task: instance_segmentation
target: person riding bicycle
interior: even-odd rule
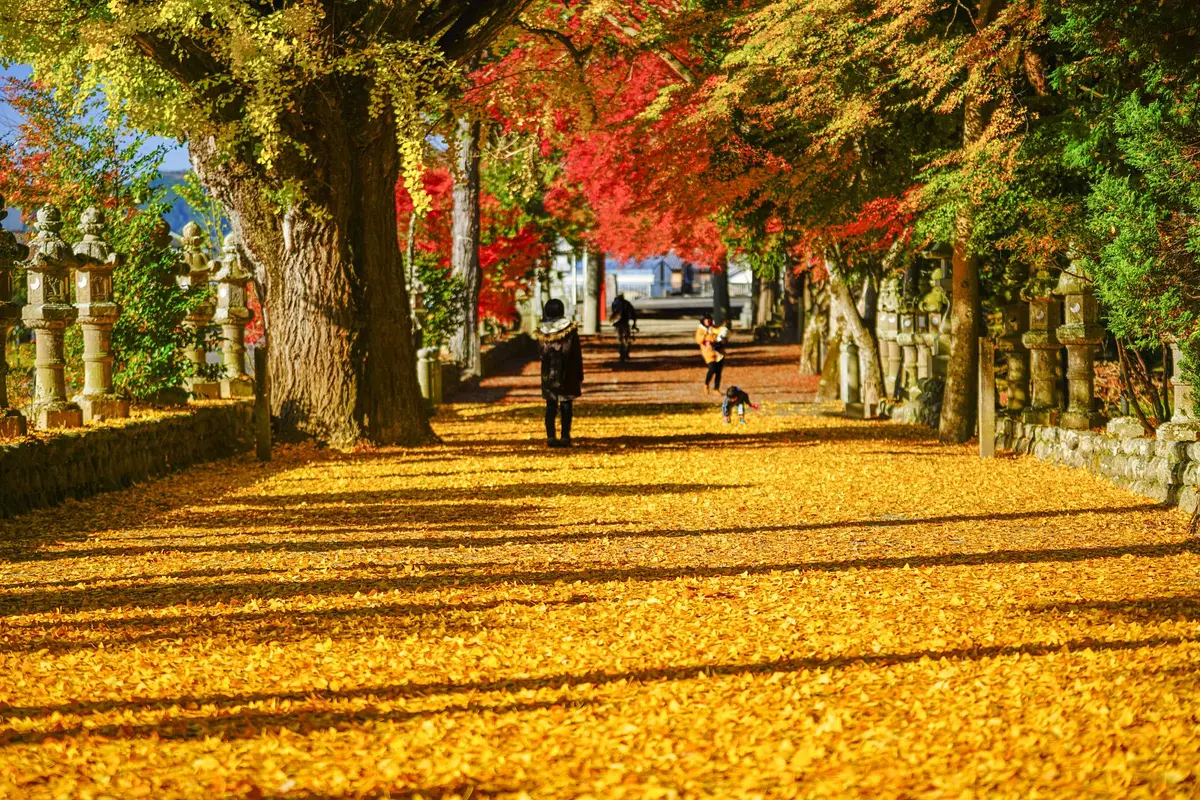
[[[628,360],[633,333],[637,331],[637,313],[632,303],[625,298],[623,294],[618,294],[614,299],[611,307],[610,320],[616,330],[618,338],[619,359],[623,362]]]

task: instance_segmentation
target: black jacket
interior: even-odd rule
[[[637,322],[637,315],[636,310],[631,302],[622,297],[614,299],[611,308],[610,319],[613,325],[630,325]]]
[[[542,394],[546,399],[577,398],[582,394],[583,366],[581,346],[576,323],[564,320],[541,324],[536,332],[541,360],[541,380]]]

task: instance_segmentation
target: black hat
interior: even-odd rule
[[[550,299],[544,306],[542,318],[542,322],[552,322],[564,317],[565,313],[565,308],[563,302],[558,299]]]

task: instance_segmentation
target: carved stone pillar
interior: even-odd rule
[[[208,285],[209,277],[209,261],[206,254],[207,243],[199,225],[191,221],[184,226],[181,236],[183,273],[177,279],[179,286],[186,290],[194,290],[202,296],[184,320],[183,327],[188,332],[190,341],[184,350],[184,356],[192,365],[192,374],[185,382],[185,387],[194,399],[217,399],[220,395],[220,385],[203,377],[201,371],[207,364],[206,348],[199,341],[203,331],[212,323],[215,311]]]
[[[1018,301],[1006,305],[1002,310],[1002,331],[996,347],[1006,353],[1007,366],[1007,398],[1006,409],[1010,414],[1019,415],[1029,406],[1030,394],[1030,380],[1029,353],[1023,338],[1029,329],[1029,304]]]
[[[897,343],[901,347],[904,369],[902,387],[910,399],[918,397],[919,391],[918,385],[919,377],[918,350],[919,335],[916,328],[917,310],[915,302],[908,298],[904,298],[901,303],[898,315],[899,319],[899,332],[896,337]]]
[[[12,232],[0,228],[0,439],[24,436],[27,432],[26,419],[16,408],[10,408],[7,387],[8,364],[6,358],[6,344],[9,331],[21,317],[21,307],[12,301],[13,291],[13,273],[16,263],[28,258],[28,248],[18,242]],[[6,200],[0,195],[0,221],[7,217]]]
[[[1063,271],[1054,292],[1064,297],[1065,320],[1057,329],[1057,339],[1067,348],[1068,360],[1067,374],[1068,392],[1068,405],[1060,423],[1066,428],[1084,430],[1103,424],[1103,417],[1093,411],[1095,374],[1094,365],[1095,348],[1104,340],[1104,329],[1098,325],[1098,306],[1091,284],[1077,275]]]
[[[246,288],[250,275],[243,269],[235,234],[229,234],[225,238],[220,262],[213,262],[216,272],[213,278],[217,285],[217,302],[214,320],[222,326],[222,348],[224,375],[220,382],[220,395],[224,398],[247,397],[253,396],[254,390],[252,381],[245,371],[245,327],[252,314],[246,305]]]
[[[81,407],[84,422],[129,417],[129,400],[113,391],[113,357],[111,353],[112,328],[120,313],[120,308],[113,300],[113,271],[120,261],[102,237],[105,219],[102,211],[91,206],[83,212],[79,228],[84,238],[73,248],[77,259],[75,282],[77,318],[83,332],[84,388],[73,400]]]
[[[1172,353],[1172,362],[1173,366],[1171,381],[1173,393],[1173,405],[1174,411],[1171,422],[1182,423],[1196,423],[1197,419],[1194,412],[1193,386],[1184,379],[1183,372],[1185,357],[1178,343],[1173,341],[1170,345]]]
[[[36,235],[30,243],[31,256],[26,266],[28,302],[21,313],[24,323],[35,331],[35,363],[37,386],[31,409],[31,415],[37,427],[43,429],[78,427],[84,423],[80,406],[67,401],[64,371],[64,331],[76,321],[77,311],[69,302],[70,270],[75,267],[77,260],[71,248],[61,237],[62,220],[60,211],[52,204],[39,209],[35,225]]]
[[[949,312],[952,290],[952,270],[951,261],[954,249],[948,244],[940,241],[921,253],[923,257],[936,263],[929,277],[929,288],[936,296],[926,295],[925,302],[929,315],[929,331],[928,336],[931,343],[932,371],[934,376],[943,378],[946,374],[952,339],[950,329],[950,317]]]
[[[923,283],[924,291],[919,302],[919,312],[917,320],[917,327],[920,334],[920,359],[919,372],[922,380],[938,375],[937,360],[940,349],[941,326],[949,305],[949,299],[940,282],[940,270],[935,268]]]
[[[1183,373],[1186,358],[1177,342],[1171,342],[1173,370],[1171,379],[1174,413],[1170,421],[1158,427],[1156,435],[1159,441],[1186,441],[1193,442],[1200,438],[1200,420],[1194,415],[1193,386],[1185,381]]]
[[[902,361],[901,347],[896,338],[899,331],[899,282],[895,277],[883,280],[879,301],[880,312],[877,321],[877,330],[880,347],[881,362],[884,366],[885,387],[889,397],[895,396],[896,383],[901,380],[899,373]]]
[[[1060,321],[1059,303],[1053,294],[1056,281],[1047,269],[1040,269],[1032,276],[1021,291],[1021,297],[1029,303],[1028,329],[1021,337],[1021,342],[1030,351],[1030,370],[1031,392],[1030,404],[1022,413],[1022,420],[1032,424],[1057,425],[1060,412],[1060,383],[1062,376],[1059,358],[1060,345],[1056,334]]]
[[[851,339],[845,338],[840,345],[840,397],[847,406],[855,405],[861,403],[860,378],[860,369],[857,346]]]

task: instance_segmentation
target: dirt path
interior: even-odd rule
[[[808,403],[789,348],[741,348],[728,374],[766,403],[745,428],[726,428],[697,389],[702,373],[684,338],[641,339],[633,367],[607,370],[605,352],[592,353],[575,451],[545,450],[533,374],[487,381],[472,400],[445,408],[436,421],[443,446],[339,456],[307,449],[287,451],[267,469],[241,458],[119,493],[0,523],[0,797],[506,797],[1197,797],[1200,636],[1200,546],[1183,536],[1184,518],[1087,476],[1022,458],[983,463],[966,448],[943,447],[918,428],[841,420]]]

